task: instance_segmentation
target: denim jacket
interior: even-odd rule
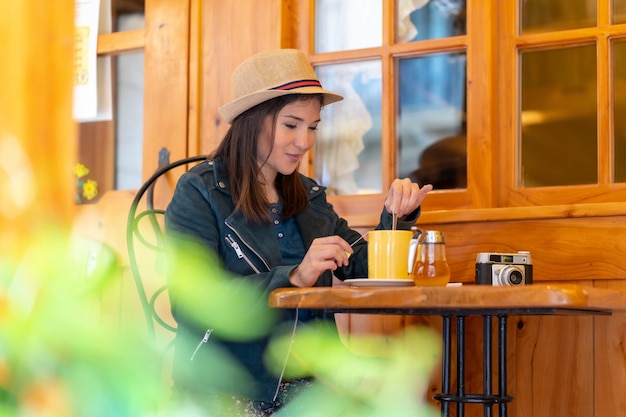
[[[180,178],[171,202],[166,210],[165,221],[169,241],[189,239],[199,243],[217,254],[223,268],[235,277],[253,280],[255,286],[263,291],[265,301],[272,290],[283,287],[293,287],[289,280],[289,273],[297,265],[284,265],[272,224],[249,224],[234,207],[227,179],[220,158],[204,162],[192,168]],[[175,294],[170,294],[173,314],[178,325],[174,366],[174,383],[202,391],[211,370],[202,367],[212,368],[210,358],[199,359],[208,349],[203,349],[203,341],[215,339],[210,330],[197,327],[179,311],[179,301]],[[306,209],[294,216],[301,234],[305,248],[309,248],[315,238],[337,235],[351,243],[361,237],[360,233],[350,228],[345,220],[338,216],[326,197],[325,188],[303,175],[302,180],[308,192],[310,203]],[[268,337],[253,342],[237,343],[218,341],[230,351],[256,379],[260,390],[251,394],[261,400],[268,401],[280,379],[264,368],[262,357]],[[338,279],[361,278],[367,277],[367,240],[362,240],[354,245],[349,265],[338,269],[333,273]],[[414,213],[398,221],[398,229],[410,229],[419,215],[419,207]],[[383,209],[377,229],[391,229],[392,216]],[[331,286],[333,277],[332,271],[325,271],[317,281],[316,286]],[[319,318],[331,319],[332,315],[318,312],[314,314]],[[293,312],[283,317],[295,317]],[[172,276],[170,280],[185,278]],[[191,365],[190,358],[195,354],[194,358]]]

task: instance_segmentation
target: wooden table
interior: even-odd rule
[[[575,285],[535,285],[512,287],[467,285],[451,287],[326,287],[277,289],[270,294],[269,305],[276,308],[323,309],[340,313],[423,315],[440,315],[443,320],[442,342],[443,346],[442,369],[442,392],[434,397],[440,402],[442,415],[450,416],[450,404],[456,404],[458,416],[463,416],[465,403],[480,403],[484,405],[484,416],[491,416],[493,405],[499,405],[499,417],[506,417],[507,405],[514,398],[507,393],[506,378],[506,331],[507,317],[511,315],[568,315],[575,314],[598,315],[610,315],[612,311],[626,310],[626,292]],[[464,335],[466,316],[483,316],[483,392],[478,394],[466,393],[464,369],[465,344]],[[492,391],[492,321],[494,317],[498,320],[497,348],[498,352],[498,393]],[[454,316],[457,322],[456,331],[457,347],[456,352],[457,386],[453,393],[450,386],[452,333],[451,321]]]

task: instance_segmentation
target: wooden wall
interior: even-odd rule
[[[622,393],[626,390],[626,351],[622,348],[626,341],[626,313],[619,312],[610,317],[514,317],[509,320],[509,337],[511,341],[509,352],[509,386],[515,398],[512,416],[626,416],[626,401]],[[533,257],[535,282],[573,283],[626,290],[626,216],[609,216],[495,221],[454,224],[425,224],[421,226],[443,230],[449,239],[448,251],[455,280],[472,283],[474,279],[473,269],[476,252],[529,250]],[[471,373],[476,377],[469,386],[480,386],[480,371],[476,369]]]
[[[284,28],[280,23],[287,12],[286,2],[278,0],[239,0],[235,2],[217,1],[202,1],[201,20],[202,31],[200,35],[198,49],[200,53],[197,63],[198,84],[199,90],[197,124],[193,130],[196,134],[188,139],[192,142],[191,149],[195,148],[198,153],[208,153],[216,148],[229,126],[221,121],[217,108],[231,100],[231,73],[247,57],[261,51],[289,46],[283,37]]]

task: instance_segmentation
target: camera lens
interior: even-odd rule
[[[522,284],[523,277],[522,274],[519,270],[513,270],[509,275],[509,280],[512,286],[513,285],[518,285]]]
[[[516,286],[524,284],[524,274],[520,268],[516,266],[508,265],[500,270],[498,277],[498,281],[499,285],[506,286]]]

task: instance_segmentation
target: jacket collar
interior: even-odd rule
[[[214,177],[214,186],[229,195],[231,195],[229,182],[223,164],[223,159],[219,157],[214,159],[208,160],[208,164],[213,167]],[[310,178],[300,174],[301,179],[307,191],[310,201],[314,198],[325,192],[326,187],[320,185]]]

